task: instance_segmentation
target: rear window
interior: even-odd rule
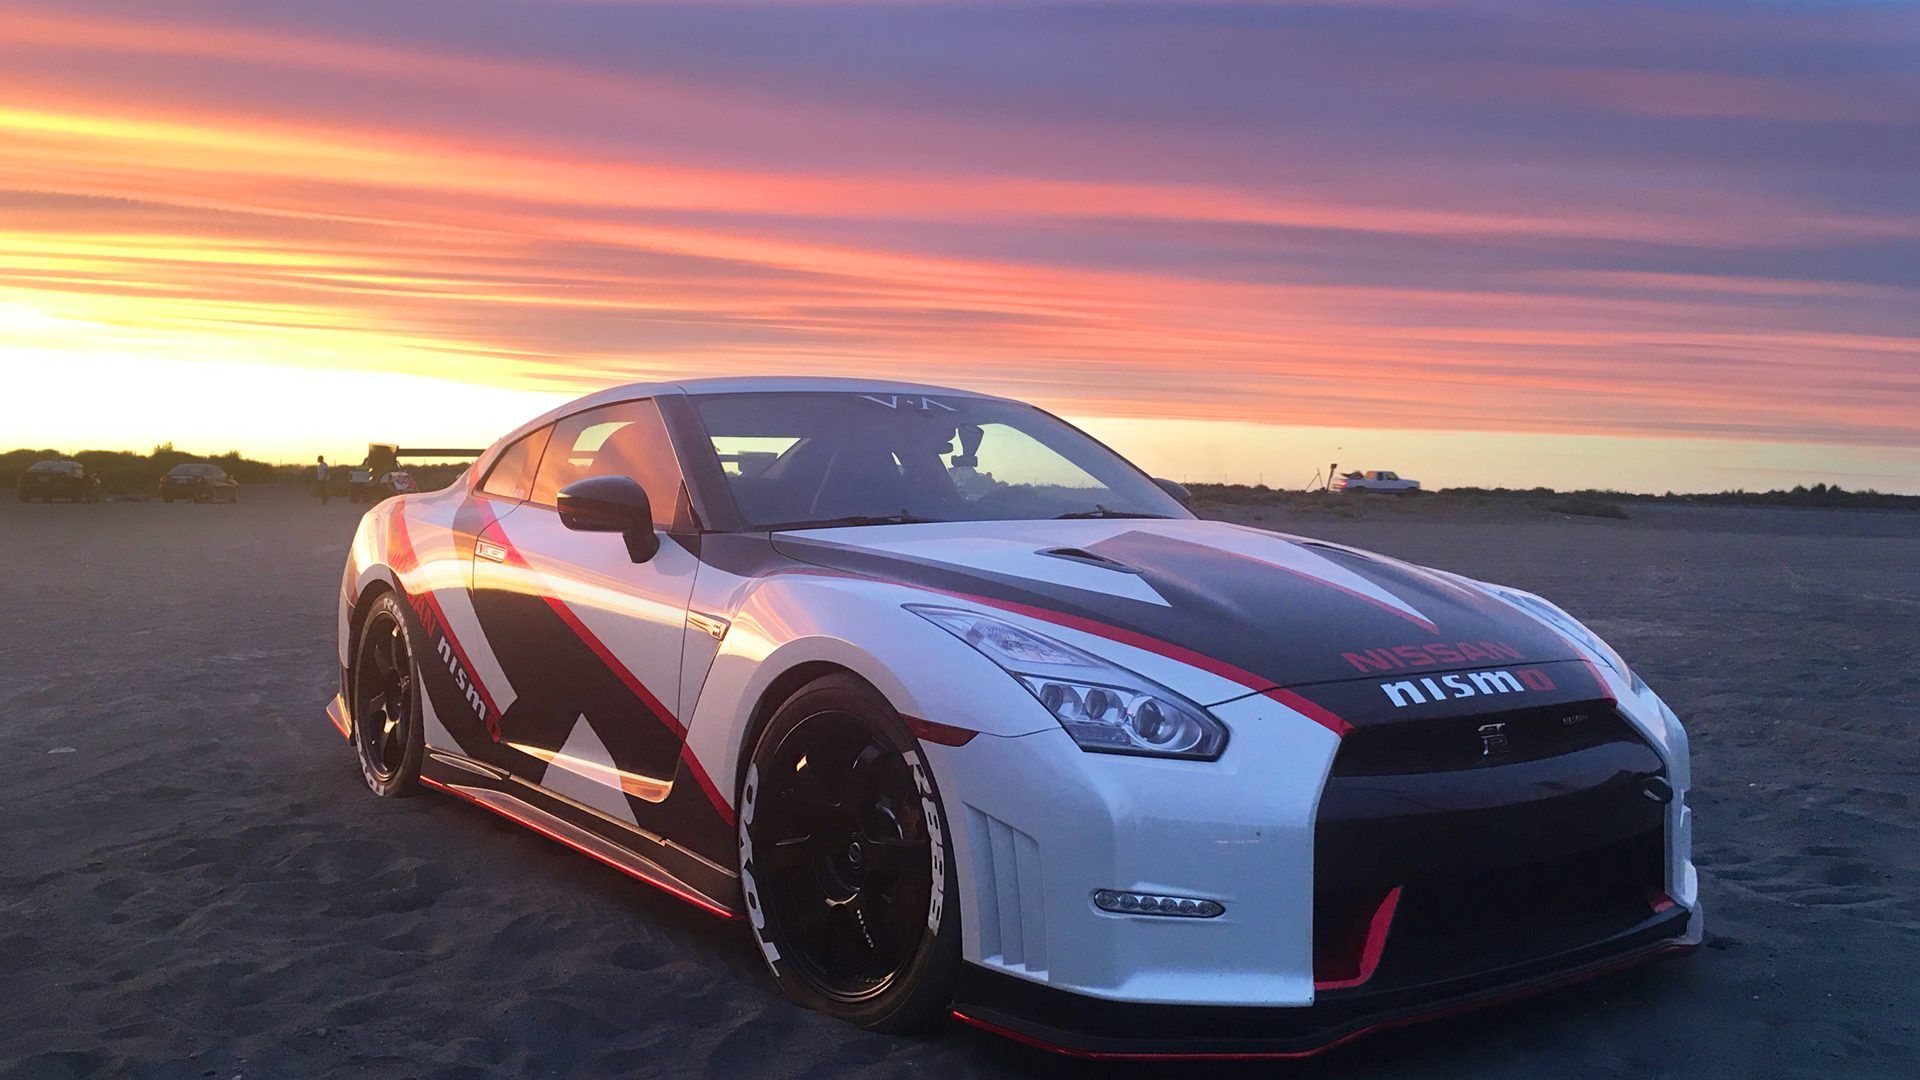
[[[73,462],[51,461],[41,461],[29,467],[28,472],[43,473],[61,473],[72,474],[78,471],[78,464]]]
[[[207,464],[181,464],[172,468],[167,475],[172,476],[183,476],[219,478],[225,474],[219,467]]]
[[[531,492],[534,474],[551,428],[547,427],[528,434],[503,451],[492,466],[481,490],[486,494],[516,501],[525,500]]]

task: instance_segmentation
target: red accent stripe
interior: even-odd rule
[[[712,805],[729,827],[735,826],[736,820],[735,812],[692,751],[690,745],[683,741],[681,749],[681,758],[685,763],[689,773],[705,794]]]
[[[343,739],[351,740],[351,732],[350,727],[341,698],[337,694],[329,703],[325,710],[327,718],[340,733]]]
[[[1583,659],[1586,666],[1594,678],[1600,690],[1607,700],[1617,704],[1617,699],[1599,667],[1590,659]]]
[[[405,596],[426,604],[431,610],[437,631],[448,643],[473,687],[480,696],[486,712],[482,722],[493,741],[500,742],[501,734],[499,725],[502,714],[447,620],[443,609],[431,589],[416,593],[407,588],[402,573],[419,565],[417,554],[411,543],[402,512],[395,511],[389,520],[393,530],[389,540],[389,560],[396,572],[396,580]]]
[[[1321,706],[1295,692],[1280,688],[1274,688],[1262,692],[1265,696],[1284,704],[1333,732],[1343,738],[1353,730],[1353,725]]]
[[[951,1017],[966,1024],[1030,1047],[1066,1057],[1083,1060],[1152,1062],[1197,1061],[1251,1061],[1296,1060],[1319,1055],[1369,1035],[1466,1013],[1546,993],[1622,971],[1665,956],[1692,952],[1696,946],[1675,944],[1647,954],[1548,983],[1419,1014],[1378,1022],[1311,1048],[1295,1051],[1207,1052],[1094,1051],[1060,1045],[952,1010]]]
[[[974,730],[935,722],[903,714],[902,718],[911,732],[921,740],[947,746],[964,746],[980,733]]]
[[[729,920],[735,917],[734,913],[693,892],[677,888],[667,883],[644,875],[625,865],[575,841],[534,820],[512,812],[505,808],[476,798],[456,788],[422,775],[419,779],[425,784],[458,797],[513,821],[615,869],[633,878],[694,905],[710,913]]]
[[[1276,691],[1270,680],[1226,662],[1166,641],[1113,625],[1031,605],[929,586],[892,581],[838,570],[809,568],[781,571],[786,574],[820,576],[869,581],[922,591],[968,601],[1073,629],[1147,651],[1214,674],[1266,695],[1301,712],[1309,719],[1342,737],[1351,731],[1352,725],[1325,709],[1287,691]]]
[[[736,823],[735,811],[710,778],[686,741],[686,725],[654,695],[645,685],[579,617],[573,609],[546,587],[540,573],[521,554],[502,530],[496,530],[490,540],[505,550],[507,563],[523,570],[539,582],[537,592],[561,620],[588,648],[642,703],[651,714],[681,740],[680,758],[706,797],[730,828]],[[487,510],[488,526],[498,523]]]
[[[1121,627],[1060,612],[1011,601],[917,585],[902,586],[965,600],[1073,629],[1157,654],[1237,683],[1298,711],[1312,721],[1343,737],[1353,729],[1352,725],[1329,711],[1291,692],[1274,688],[1270,680],[1224,661],[1169,642]]]
[[[646,707],[654,716],[677,736],[685,737],[685,726],[593,632],[563,600],[543,590],[541,594],[546,603],[589,649]],[[512,547],[507,546],[509,560],[535,574]]]
[[[1378,967],[1401,892],[1401,886],[1395,886],[1386,895],[1372,915],[1355,974],[1349,978],[1315,983],[1315,989],[1345,989],[1359,986],[1368,982]]]

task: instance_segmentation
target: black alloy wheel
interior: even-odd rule
[[[809,685],[781,707],[760,737],[742,792],[742,875],[749,908],[767,960],[782,988],[801,1003],[878,1030],[899,1031],[922,1025],[947,1007],[958,965],[958,911],[944,817],[916,741],[877,691],[848,676],[834,676]]]
[[[400,605],[391,592],[376,600],[360,631],[353,668],[351,714],[355,748],[368,786],[381,796],[398,797],[416,792],[424,742],[421,721],[421,687]]]

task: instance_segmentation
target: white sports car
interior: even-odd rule
[[[1687,740],[1677,718],[1604,642],[1542,598],[1318,541],[1193,518],[1175,485],[1154,481],[1080,430],[1027,404],[962,391],[862,381],[755,379],[616,387],[553,411],[500,440],[451,488],[390,499],[363,518],[348,558],[339,605],[340,692],[327,711],[381,796],[437,788],[507,816],[719,916],[746,920],[778,984],[798,1001],[874,1029],[901,1031],[943,1015],[1035,1045],[1088,1057],[1299,1056],[1376,1029],[1554,986],[1697,945],[1703,929],[1690,853]]]

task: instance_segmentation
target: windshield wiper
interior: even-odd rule
[[[891,515],[854,515],[777,524],[769,527],[769,531],[779,531],[803,529],[868,526],[878,525],[939,523],[946,520],[915,515],[904,512]]]
[[[1053,520],[1088,519],[1167,519],[1165,515],[1149,513],[1113,510],[1097,504],[1093,510],[1069,512],[1055,515]]]

